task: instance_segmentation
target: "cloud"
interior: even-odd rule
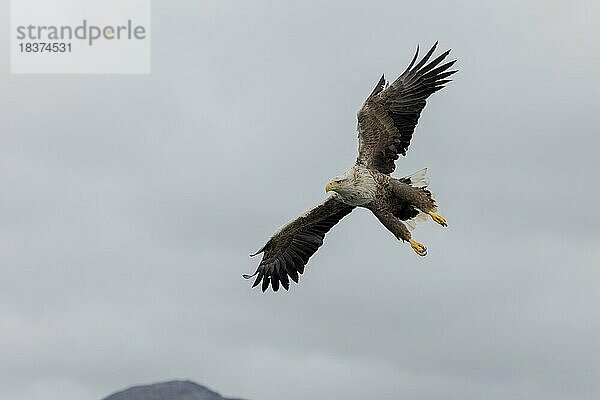
[[[591,399],[599,389],[597,382],[600,321],[595,312],[600,301],[595,204],[598,136],[596,72],[600,64],[598,48],[584,38],[597,37],[598,28],[587,20],[586,2],[559,12],[540,3],[429,2],[414,4],[347,2],[270,4],[261,1],[243,6],[230,1],[197,4],[154,3],[151,76],[11,76],[3,66],[0,117],[4,125],[0,154],[0,269],[0,352],[6,362],[0,366],[0,399],[97,399],[132,384],[186,377],[230,395],[253,399],[358,398],[471,399]],[[248,258],[276,228],[323,198],[324,181],[348,167],[355,159],[355,112],[383,71],[389,79],[403,70],[417,43],[425,46],[437,39],[459,60],[455,82],[428,102],[407,157],[399,161],[397,174],[407,174],[427,166],[449,227],[446,231],[432,224],[420,225],[414,235],[429,247],[429,256],[419,259],[381,227],[366,210],[354,212],[328,235],[325,246],[313,257],[300,283],[288,293],[262,294],[251,290],[240,274],[254,269],[257,260]]]

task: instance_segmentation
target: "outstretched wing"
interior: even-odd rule
[[[408,68],[389,86],[383,75],[380,80],[357,114],[358,122],[359,153],[356,164],[361,164],[386,174],[393,172],[395,168],[395,161],[401,154],[405,156],[421,112],[426,104],[426,100],[430,95],[444,87],[450,80],[446,79],[457,70],[448,70],[456,60],[441,64],[449,53],[450,49],[428,63],[427,63],[437,46],[437,41],[426,55],[415,65],[419,52],[418,48]]]
[[[257,276],[252,287],[258,286],[262,281],[262,292],[266,291],[270,284],[273,290],[277,291],[281,285],[288,291],[290,278],[297,283],[300,275],[304,272],[304,268],[309,259],[323,243],[324,236],[334,225],[355,208],[336,199],[338,195],[334,194],[321,203],[279,229],[255,255],[264,252],[263,257],[254,275],[242,275],[247,279]]]

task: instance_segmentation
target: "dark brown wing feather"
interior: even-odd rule
[[[455,62],[455,60],[440,65],[449,53],[450,49],[428,63],[437,46],[437,41],[426,55],[415,65],[419,52],[418,48],[408,68],[390,85],[386,87],[386,82],[383,76],[358,113],[359,154],[357,160],[357,164],[361,164],[386,174],[393,172],[395,168],[395,161],[401,154],[405,156],[421,112],[426,104],[426,100],[430,95],[444,87],[450,80],[446,79],[457,70],[448,70]]]
[[[264,252],[263,257],[254,275],[244,275],[244,278],[249,279],[256,276],[253,287],[260,285],[264,293],[271,284],[272,290],[277,291],[281,285],[288,291],[290,278],[297,283],[300,275],[304,272],[304,268],[309,259],[323,243],[324,235],[336,224],[356,207],[347,205],[336,199],[337,195],[333,195],[301,216],[287,224],[274,234],[265,245],[254,255]]]

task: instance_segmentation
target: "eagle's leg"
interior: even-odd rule
[[[427,253],[427,248],[422,244],[412,239],[411,234],[404,223],[393,215],[392,213],[382,210],[371,210],[379,220],[397,239],[409,242],[413,250],[420,256],[425,256]]]
[[[437,223],[444,227],[447,227],[448,225],[446,219],[440,215],[433,211],[427,212],[428,216],[429,214],[433,220]]]
[[[425,256],[427,253],[427,248],[422,244],[418,242],[417,242],[411,238],[409,241],[412,248],[419,256]]]
[[[415,187],[393,178],[390,182],[390,186],[396,198],[406,201],[420,211],[429,215],[434,221],[442,226],[447,227],[448,225],[446,219],[437,213],[437,207],[436,202],[432,193],[427,187]]]

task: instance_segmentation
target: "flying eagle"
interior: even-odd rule
[[[450,50],[429,61],[437,46],[437,41],[418,63],[419,47],[406,70],[391,84],[382,77],[357,113],[358,121],[358,155],[355,165],[343,174],[332,179],[325,186],[325,192],[333,192],[326,200],[276,231],[262,248],[252,256],[264,253],[256,272],[251,275],[243,275],[247,280],[256,276],[252,288],[260,284],[264,293],[270,285],[277,292],[281,284],[288,291],[291,278],[296,284],[309,259],[323,243],[324,236],[335,224],[357,207],[368,208],[397,239],[408,242],[418,256],[426,256],[427,250],[424,245],[412,239],[410,230],[414,229],[416,221],[431,218],[440,225],[447,227],[447,221],[437,213],[437,206],[433,193],[427,189],[428,182],[426,168],[404,178],[395,178],[389,175],[395,170],[395,160],[401,155],[405,156],[421,112],[425,108],[427,98],[451,81],[447,78],[457,71],[449,69],[457,60],[443,63]]]

